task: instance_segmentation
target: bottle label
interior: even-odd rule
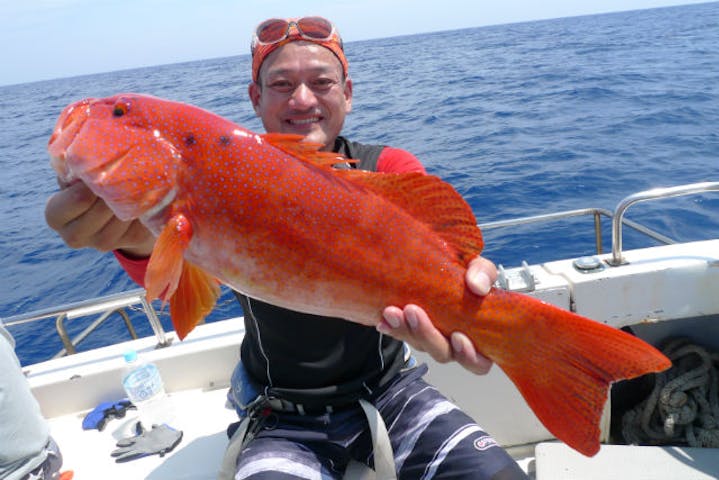
[[[162,380],[158,370],[154,365],[145,365],[134,370],[127,375],[123,383],[129,398],[132,402],[142,402],[150,399],[159,393],[163,390]]]

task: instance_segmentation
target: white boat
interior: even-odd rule
[[[199,326],[181,343],[172,332],[165,333],[142,289],[4,319],[8,327],[54,316],[66,348],[58,357],[23,368],[64,455],[64,469],[74,471],[76,480],[97,479],[215,479],[227,444],[226,427],[237,419],[234,411],[224,406],[229,377],[238,359],[244,325],[241,318],[231,318]],[[719,190],[719,181],[640,192],[621,201],[614,212],[598,209],[578,210],[480,225],[484,230],[583,215],[594,216],[598,249],[601,253],[601,217],[612,217],[612,252],[500,270],[499,286],[525,293],[618,328],[631,326],[634,333],[656,346],[670,336],[684,335],[719,352],[719,238],[679,243],[623,218],[625,210],[636,202]],[[418,358],[430,364],[428,379],[464,409],[509,450],[531,477],[538,480],[645,479],[719,479],[719,449],[681,446],[631,446],[610,444],[611,411],[607,407],[603,421],[603,445],[596,457],[585,457],[552,438],[532,413],[508,378],[496,367],[486,376],[476,377],[454,364],[439,365],[419,352]],[[158,364],[175,414],[173,426],[183,431],[183,441],[165,457],[151,456],[118,465],[110,455],[118,438],[127,436],[135,419],[131,410],[125,418],[112,420],[102,432],[80,428],[85,414],[101,402],[118,400],[124,396],[121,384],[122,355],[129,347],[137,350],[142,357]],[[156,335],[78,353],[66,354],[99,323],[130,305],[142,305]],[[622,226],[633,227],[665,245],[622,251]],[[66,319],[97,315],[97,321],[75,339],[68,338],[63,329]]]

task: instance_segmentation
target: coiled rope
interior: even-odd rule
[[[651,394],[637,406],[626,412],[622,418],[622,433],[627,443],[641,445],[687,445],[691,447],[719,447],[719,383],[718,379],[719,353],[710,351],[703,347],[692,343],[687,338],[676,338],[669,341],[661,351],[672,360],[673,366],[669,369],[656,375],[654,388]]]

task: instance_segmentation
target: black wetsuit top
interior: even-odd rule
[[[328,405],[338,407],[370,395],[385,384],[397,374],[405,362],[402,342],[381,334],[374,328],[339,319],[302,313],[275,306],[237,293],[238,298],[244,310],[245,334],[241,349],[241,361],[252,378],[262,386],[270,387],[270,393],[302,405],[307,409],[321,409]],[[359,161],[353,168],[376,171],[379,157],[385,147],[374,145],[364,145],[338,137],[334,151]]]

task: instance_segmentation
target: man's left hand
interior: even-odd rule
[[[481,375],[488,373],[493,364],[491,360],[478,353],[470,339],[462,333],[454,331],[448,339],[434,327],[426,312],[419,306],[410,304],[402,308],[394,306],[387,307],[383,313],[383,319],[377,328],[380,332],[406,342],[417,350],[426,352],[435,360],[441,363],[456,361],[469,371],[476,374]],[[473,293],[482,296],[487,294],[497,277],[496,266],[490,261],[478,256],[470,262],[466,275],[467,286]]]

